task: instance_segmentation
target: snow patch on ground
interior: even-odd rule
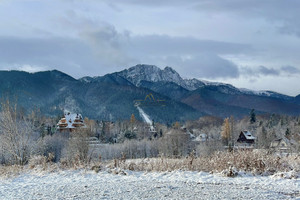
[[[248,174],[240,174],[238,177],[232,178],[223,177],[219,175],[202,172],[179,171],[167,172],[137,172],[127,171],[122,175],[115,175],[106,171],[102,171],[96,174],[94,171],[78,170],[68,170],[51,173],[41,174],[24,173],[18,177],[1,180],[0,187],[0,193],[1,199],[283,199],[300,198],[300,179],[286,179],[269,177],[255,176]]]

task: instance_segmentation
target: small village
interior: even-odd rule
[[[146,119],[142,114],[141,116],[144,121],[137,121],[133,113],[128,121],[111,122],[107,121],[84,120],[81,114],[66,112],[62,118],[57,122],[55,134],[68,134],[75,135],[80,131],[84,130],[89,132],[87,140],[93,151],[102,154],[102,158],[113,159],[105,155],[103,148],[110,144],[117,146],[129,140],[138,143],[145,140],[149,142],[162,141],[165,146],[164,150],[154,149],[156,153],[148,155],[151,157],[163,154],[169,157],[188,156],[193,152],[198,156],[206,156],[216,151],[247,151],[262,150],[277,154],[284,155],[294,154],[299,152],[299,147],[300,135],[298,132],[294,133],[290,133],[288,128],[284,133],[268,133],[265,127],[255,127],[256,121],[251,124],[251,115],[248,122],[244,123],[245,119],[233,122],[233,118],[226,118],[222,124],[221,120],[213,117],[205,117],[196,121],[183,123],[175,122],[169,126],[151,121],[146,114]],[[139,155],[127,152],[128,158],[139,158],[145,154]],[[211,121],[211,123],[202,124],[203,120]],[[250,131],[241,128],[250,128]],[[279,120],[280,125],[284,123]],[[121,152],[126,154],[125,150]],[[209,131],[208,127],[212,128]]]

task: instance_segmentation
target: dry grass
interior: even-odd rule
[[[0,177],[4,178],[8,178],[17,176],[23,173],[28,173],[33,172],[38,173],[36,172],[42,173],[53,172],[57,171],[61,169],[59,164],[55,163],[52,162],[53,157],[52,153],[47,156],[36,156],[30,157],[29,161],[27,165],[0,165]]]
[[[279,156],[262,151],[237,151],[235,152],[217,152],[211,156],[207,157],[200,157],[196,158],[192,156],[177,159],[160,157],[162,158],[149,158],[143,159],[127,160],[115,159],[114,161],[110,161],[107,165],[108,168],[120,168],[129,170],[140,171],[168,171],[181,170],[215,172],[220,172],[227,169],[233,167],[240,171],[251,172],[257,174],[266,174],[270,175],[279,172],[293,171],[300,172],[300,155]]]
[[[7,166],[0,165],[0,177],[4,178],[8,178],[20,175],[24,170],[24,166],[17,165],[13,165]]]
[[[196,157],[192,154],[185,158],[168,158],[164,157],[126,160],[126,155],[122,154],[119,159],[109,160],[111,161],[101,162],[101,157],[97,162],[83,163],[78,160],[71,165],[63,162],[59,163],[53,163],[51,155],[47,156],[36,156],[30,158],[28,165],[22,166],[17,165],[5,166],[0,166],[0,177],[10,177],[19,175],[25,172],[33,172],[46,173],[69,169],[84,169],[93,170],[96,172],[107,168],[111,170],[116,169],[138,171],[156,171],[161,172],[178,170],[191,171],[220,172],[230,169],[236,169],[240,171],[250,172],[256,174],[271,175],[286,172],[300,173],[300,156],[296,155],[280,156],[268,153],[264,151],[237,151],[233,152],[218,152],[206,157]]]

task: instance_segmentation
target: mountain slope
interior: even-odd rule
[[[171,122],[191,119],[195,119],[205,114],[213,115],[223,117],[227,117],[232,115],[236,117],[242,117],[248,114],[253,107],[257,113],[273,113],[293,115],[300,115],[300,95],[296,97],[292,97],[274,92],[270,91],[263,91],[257,92],[245,89],[240,89],[228,84],[207,82],[194,79],[183,79],[176,71],[169,67],[162,70],[156,66],[148,65],[137,65],[128,69],[98,77],[84,77],[77,80],[70,76],[56,70],[35,73],[31,73],[16,71],[0,71],[0,97],[18,100],[18,104],[29,111],[35,108],[40,108],[44,114],[51,115],[56,115],[61,114],[63,109],[81,113],[88,118],[110,120],[129,119],[132,113],[141,120],[139,113],[134,104],[137,99],[140,103],[151,93],[156,99],[163,100],[164,105],[146,106],[142,108],[150,117],[156,121],[165,122]]]
[[[230,86],[223,85],[221,86],[210,86],[204,86],[194,91],[190,92],[184,96],[181,100],[184,103],[191,106],[200,111],[208,113],[214,115],[223,117],[227,117],[231,115],[241,117],[248,114],[251,109],[253,108],[259,112],[273,113],[295,115],[300,115],[300,106],[294,103],[288,99],[289,100],[278,98],[279,97],[262,96],[250,94],[246,94],[237,89]]]
[[[191,106],[199,111],[218,116],[224,117],[232,115],[239,117],[246,115],[248,115],[249,111],[253,108],[260,112],[276,113],[280,114],[299,115],[300,113],[298,99],[293,97],[270,91],[255,91],[244,89],[239,89],[229,84],[202,81],[195,79],[182,79],[176,71],[169,67],[162,70],[155,66],[149,65],[138,65],[116,73],[139,87],[147,88],[173,99],[179,100],[184,103]]]
[[[166,96],[172,99],[179,100],[190,91],[173,82],[167,82],[163,81],[155,82],[146,81],[142,80],[140,83],[140,87],[147,88],[158,93]]]
[[[299,95],[295,97],[295,102],[300,105],[300,95]]]
[[[48,71],[35,73],[31,73],[16,71],[0,71],[0,96],[4,98],[9,97],[23,103],[30,108],[36,107],[40,107],[47,103],[51,102],[53,94],[58,94],[63,89],[69,87],[72,82],[77,82],[77,80],[61,72],[55,70],[53,71]]]
[[[16,98],[19,105],[29,111],[38,106],[44,114],[55,115],[62,113],[62,110],[68,110],[72,112],[79,112],[88,118],[110,120],[129,119],[133,112],[137,118],[141,119],[137,110],[134,106],[134,100],[143,99],[151,92],[156,98],[165,100],[165,106],[161,107],[144,109],[155,121],[164,122],[172,122],[175,120],[183,120],[199,118],[202,114],[191,107],[187,105],[145,88],[138,88],[130,82],[116,74],[109,74],[101,77],[93,78],[87,80],[77,80],[61,72],[55,70],[45,72],[31,73],[15,71],[0,71],[0,93],[3,98],[8,97],[12,99]]]

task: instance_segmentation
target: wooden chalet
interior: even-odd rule
[[[86,128],[85,123],[84,125],[83,119],[81,115],[82,114],[79,114],[65,113],[63,117],[61,118],[57,124],[57,130],[60,132],[71,132],[79,128]]]
[[[287,139],[281,138],[277,139],[276,139],[271,142],[270,149],[271,149],[277,152],[283,153],[287,153],[291,152],[291,146],[290,142]]]
[[[255,143],[255,139],[256,139],[252,134],[252,133],[246,130],[245,131],[241,131],[241,132],[238,139],[237,140],[238,143],[244,144],[251,145]]]

